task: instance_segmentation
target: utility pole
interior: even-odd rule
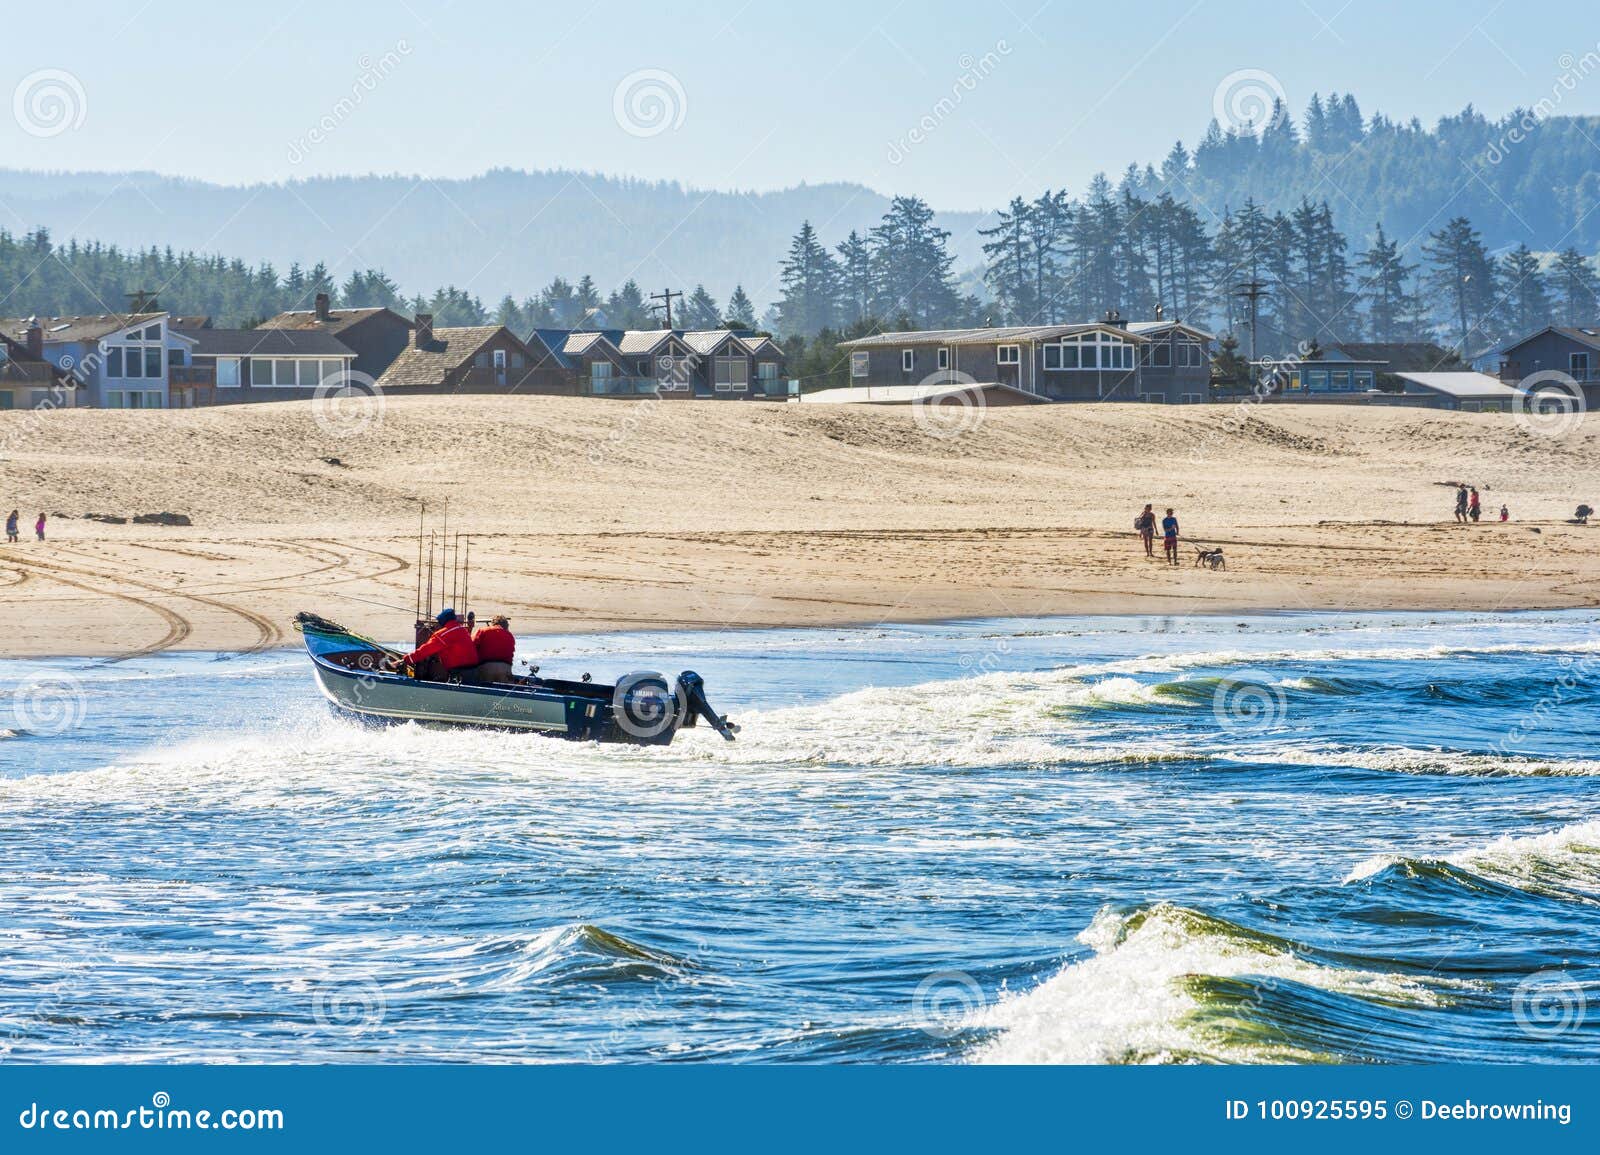
[[[155,295],[146,289],[123,294],[130,301],[129,312],[135,314],[158,310],[160,306]]]
[[[653,293],[649,295],[648,300],[664,302],[660,305],[651,305],[652,310],[664,308],[665,314],[665,328],[672,329],[672,302],[675,297],[681,299],[685,295],[680,291],[676,291],[666,288],[660,293]]]
[[[1250,280],[1234,286],[1233,295],[1245,299],[1248,303],[1248,314],[1250,334],[1249,361],[1251,365],[1251,381],[1254,381],[1256,370],[1255,364],[1258,357],[1258,302],[1261,297],[1269,295],[1263,282],[1256,280]]]

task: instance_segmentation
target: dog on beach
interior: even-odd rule
[[[1196,548],[1196,558],[1194,564],[1196,568],[1204,567],[1213,570],[1226,570],[1226,563],[1222,547],[1215,548]]]

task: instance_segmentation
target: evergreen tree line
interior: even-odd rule
[[[883,224],[864,239],[854,233],[831,253],[807,221],[795,235],[781,270],[782,295],[771,317],[776,330],[789,337],[976,324],[1044,325],[1092,320],[1114,309],[1128,319],[1173,318],[1235,335],[1248,349],[1248,307],[1239,289],[1252,282],[1263,290],[1256,317],[1257,353],[1264,356],[1340,341],[1439,341],[1473,355],[1496,341],[1554,323],[1576,325],[1600,322],[1600,276],[1593,261],[1571,246],[1545,262],[1524,244],[1493,258],[1470,220],[1458,216],[1420,240],[1415,262],[1379,223],[1365,248],[1353,252],[1327,201],[1304,199],[1292,211],[1270,213],[1251,198],[1210,227],[1197,210],[1164,190],[1146,197],[1132,174],[1119,188],[1097,176],[1082,201],[1049,189],[1032,201],[1015,198],[982,233],[988,303],[957,293],[944,231],[932,227],[928,207],[914,198],[897,198]]]
[[[221,327],[250,327],[285,310],[312,308],[318,293],[327,293],[334,307],[387,307],[406,314],[432,313],[438,326],[505,324],[524,338],[535,326],[649,328],[663,323],[633,279],[603,297],[589,275],[573,283],[561,277],[520,303],[508,295],[492,311],[476,296],[452,285],[409,298],[381,269],[355,270],[339,282],[320,261],[309,269],[293,263],[282,275],[269,261],[252,267],[237,259],[155,248],[132,252],[94,242],[56,245],[43,227],[19,237],[0,229],[0,315],[67,316],[121,312],[129,307],[129,293],[154,293],[162,307],[180,315],[209,315]],[[740,286],[722,308],[702,285],[674,307],[674,325],[691,328],[754,327],[756,308]]]

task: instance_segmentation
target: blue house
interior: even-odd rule
[[[99,408],[167,408],[171,403],[170,384],[174,369],[181,373],[190,363],[194,341],[172,330],[166,312],[58,317],[0,318],[0,332],[17,342],[25,342],[28,330],[36,326],[42,331],[43,358],[78,382],[82,391],[79,403]]]
[[[1553,372],[1565,374],[1582,386],[1600,386],[1600,326],[1590,327],[1548,326],[1532,334],[1503,343],[1483,356],[1495,362],[1493,369],[1503,381],[1516,382],[1538,373]]]

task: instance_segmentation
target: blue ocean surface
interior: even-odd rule
[[[1600,618],[1589,612],[1507,615],[1291,615],[1239,618],[1062,618],[799,631],[681,632],[522,640],[551,676],[696,669],[744,732],[730,745],[702,726],[663,749],[583,745],[523,734],[359,725],[329,713],[299,652],[0,663],[0,1057],[13,1062],[1452,1062],[1594,1062],[1600,1054]]]

